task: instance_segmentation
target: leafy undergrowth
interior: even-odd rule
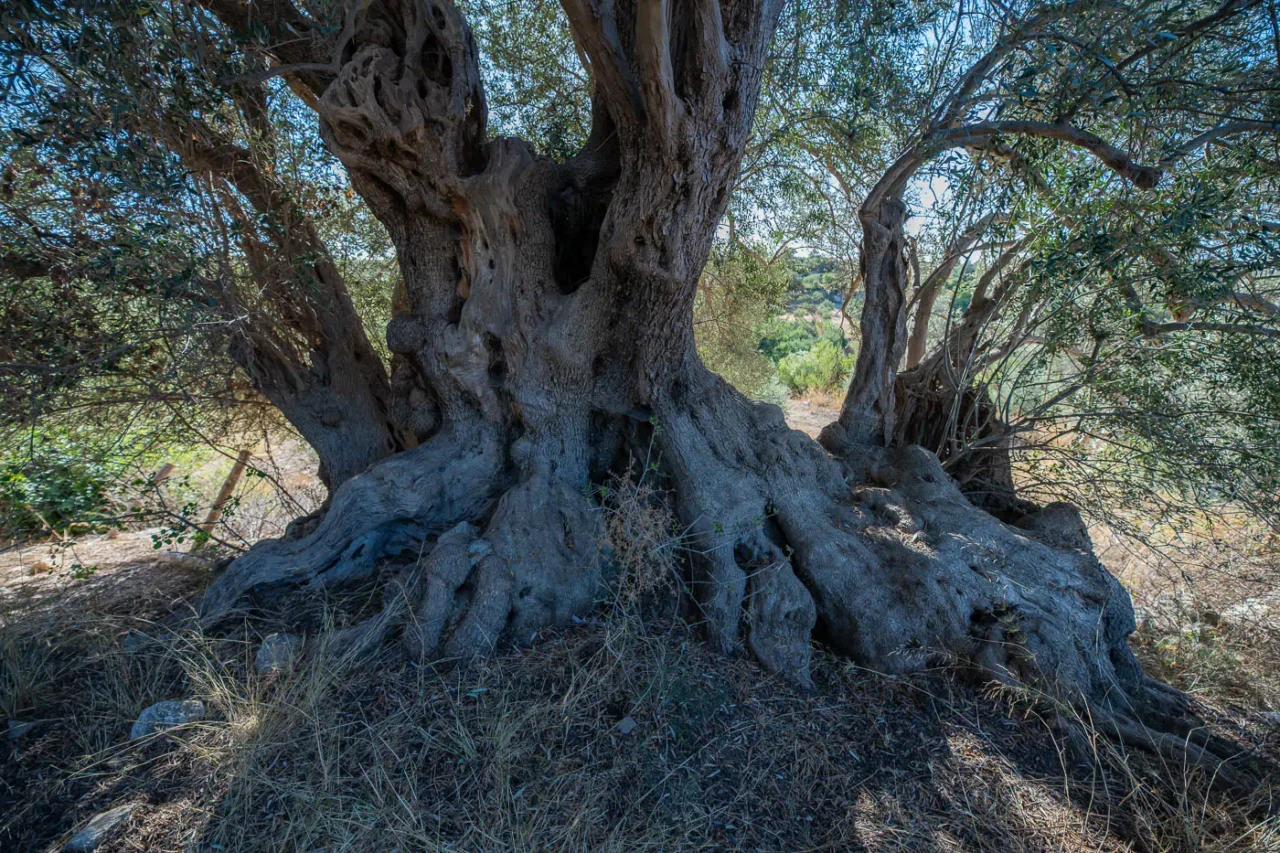
[[[140,804],[99,850],[814,850],[1280,850],[1280,823],[1269,817],[1266,784],[1251,801],[1212,793],[1199,775],[1093,737],[1088,754],[1071,754],[1034,710],[946,671],[892,679],[818,652],[814,694],[800,695],[746,661],[712,655],[684,623],[607,614],[468,670],[435,671],[406,665],[392,650],[353,667],[334,663],[318,638],[292,670],[262,676],[251,665],[265,624],[241,625],[235,635],[214,637],[160,626],[177,624],[200,583],[197,576],[167,595],[135,601],[81,595],[75,602],[110,601],[108,609],[8,611],[0,631],[4,714],[37,725],[5,746],[0,771],[0,849],[54,850],[89,816],[120,804]],[[1218,729],[1265,760],[1278,758],[1280,740],[1261,717],[1230,696],[1201,707]],[[152,701],[201,698],[211,710],[205,721],[129,744],[130,723]],[[83,587],[113,583],[112,571],[78,582]],[[1191,665],[1156,655],[1172,668]]]

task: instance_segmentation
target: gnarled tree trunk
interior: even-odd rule
[[[893,344],[864,339],[875,391],[849,410],[859,416],[827,450],[786,426],[779,408],[747,400],[702,366],[693,347],[692,310],[695,288],[751,126],[764,56],[779,9],[777,0],[602,3],[564,0],[565,10],[594,79],[595,126],[582,154],[563,164],[538,156],[519,139],[487,140],[476,47],[458,9],[448,0],[378,0],[358,7],[337,48],[336,73],[307,70],[300,79],[317,91],[324,137],[395,242],[405,279],[404,304],[387,331],[396,358],[395,408],[413,412],[422,444],[378,462],[340,487],[319,527],[301,540],[263,543],[233,563],[208,591],[203,616],[216,621],[246,598],[367,575],[386,554],[424,551],[381,615],[351,636],[358,646],[399,631],[406,649],[422,659],[469,658],[585,613],[605,592],[610,571],[600,516],[589,492],[629,451],[659,459],[694,556],[690,581],[711,642],[727,652],[744,643],[765,668],[806,684],[813,635],[865,664],[896,672],[957,655],[996,679],[1031,684],[1126,727],[1159,716],[1177,730],[1168,693],[1145,680],[1125,641],[1135,625],[1127,594],[1094,558],[1078,516],[1056,507],[1009,526],[967,502],[933,456],[917,447],[883,447],[891,432],[893,375],[903,344],[900,285],[869,310],[897,330]],[[900,275],[902,210],[886,204],[866,224],[885,246],[867,261],[867,275]],[[295,32],[304,23],[275,2],[263,13],[266,31]],[[210,4],[236,31],[250,32],[245,6]],[[296,53],[281,57],[312,69],[324,64]]]
[[[886,444],[891,440],[895,422],[894,377],[907,345],[906,324],[906,291],[909,278],[905,231],[906,207],[897,192],[873,194],[860,210],[863,238],[860,267],[864,288],[864,306],[860,322],[861,339],[853,377],[838,420],[823,431],[823,444],[837,452],[861,444]]]

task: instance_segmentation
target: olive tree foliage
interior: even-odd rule
[[[142,413],[188,430],[203,417],[222,422],[271,405],[319,452],[325,482],[335,486],[403,441],[386,423],[387,378],[377,319],[390,317],[391,251],[385,235],[357,202],[315,134],[306,109],[280,80],[259,80],[262,71],[237,54],[200,11],[181,4],[109,3],[15,5],[4,19],[3,197],[0,201],[5,309],[17,333],[9,339],[12,355],[2,367],[5,425],[23,430],[67,415],[133,422]],[[338,410],[327,392],[345,388],[354,405]],[[356,302],[374,327],[366,331]],[[79,311],[89,322],[66,322]]]
[[[1275,199],[1274,140],[1216,150],[1152,194],[1136,195],[1097,185],[1097,176],[1058,171],[1064,185],[1082,188],[1074,201],[1041,213],[1043,225],[1024,251],[992,278],[1002,305],[973,334],[963,353],[971,383],[991,395],[990,423],[953,421],[946,435],[960,467],[996,435],[1022,451],[1027,495],[1055,494],[1086,506],[1117,524],[1124,522],[1124,509],[1139,506],[1171,513],[1183,510],[1242,510],[1263,523],[1276,524],[1280,397],[1272,365],[1280,354],[1277,233],[1266,225]],[[967,311],[949,311],[943,322],[962,326]]]
[[[763,173],[799,177],[759,179],[767,199],[753,210],[807,210],[806,237],[821,252],[845,260],[853,305],[865,295],[859,368],[828,446],[838,446],[849,431],[930,447],[975,500],[1018,513],[1009,464],[1021,465],[1038,499],[1071,497],[1095,514],[1134,502],[1203,508],[1228,504],[1274,523],[1278,402],[1268,365],[1276,357],[1276,250],[1277,30],[1272,5],[1261,2],[899,5],[891,38],[876,41],[895,50],[864,72],[855,60],[841,63],[853,86],[805,84],[805,63],[779,61],[784,39],[774,46],[781,108],[762,114],[758,127],[781,115]],[[835,8],[830,33],[874,15],[865,4],[860,13]],[[884,100],[874,111],[856,102],[859,90]],[[817,65],[822,83],[842,79]],[[899,79],[889,75],[902,66],[917,72]]]
[[[929,355],[907,352],[906,405],[950,406],[946,430],[918,427],[904,410],[898,440],[927,440],[980,492],[1009,494],[1008,474],[990,469],[990,447],[1022,447],[1039,495],[1071,496],[1096,509],[1138,503],[1208,507],[1229,502],[1275,524],[1279,399],[1267,368],[1279,352],[1275,165],[1280,101],[1274,10],[1264,3],[1148,5],[1099,9],[1091,20],[1070,16],[1036,34],[1043,11],[1031,10],[1025,40],[1007,59],[999,100],[983,104],[966,134],[994,136],[969,142],[976,182],[1000,182],[1008,194],[983,214],[996,216],[988,233],[1007,245],[988,251],[963,312],[950,305],[940,341]],[[913,332],[928,325],[932,293],[922,285]]]
[[[766,254],[737,239],[730,239],[714,249],[700,279],[694,320],[699,352],[707,366],[747,395],[777,403],[785,402],[786,389],[779,381],[773,365],[760,349],[760,333],[767,323],[781,308],[792,283],[791,269],[782,246]]]

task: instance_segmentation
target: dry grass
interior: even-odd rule
[[[359,669],[334,665],[318,639],[295,669],[264,677],[250,667],[256,638],[180,632],[130,652],[120,648],[116,628],[65,635],[53,651],[29,622],[6,621],[3,643],[7,701],[41,724],[5,759],[0,848],[39,850],[54,846],[91,813],[125,802],[144,804],[103,850],[855,850],[1280,850],[1280,826],[1240,802],[1210,794],[1203,778],[1095,738],[1090,761],[1068,756],[1033,710],[1006,697],[974,689],[945,671],[905,679],[880,676],[819,653],[815,695],[798,695],[745,661],[717,657],[680,623],[645,624],[624,610],[609,618],[543,637],[531,650],[513,651],[470,671],[435,672],[386,657]],[[210,720],[130,746],[125,733],[139,710],[154,700],[199,697],[213,709]]]
[[[1147,622],[1134,637],[1133,644],[1151,673],[1228,714],[1252,710],[1280,714],[1280,542],[1263,529],[1229,517],[1181,519],[1182,524],[1153,526],[1143,531],[1142,541],[1119,537],[1102,526],[1091,531],[1102,561],[1121,578]],[[1262,602],[1269,605],[1250,613],[1248,602]]]
[[[9,566],[0,607],[0,711],[37,725],[0,751],[0,850],[55,850],[88,816],[124,802],[142,805],[100,850],[343,851],[723,850],[1280,851],[1280,824],[1266,784],[1251,800],[1213,793],[1202,772],[1125,749],[1088,732],[1068,749],[1028,698],[976,687],[951,670],[893,679],[817,651],[814,694],[799,695],[746,660],[717,657],[680,621],[641,618],[644,602],[670,587],[681,538],[659,490],[641,474],[612,483],[602,500],[611,551],[621,567],[613,603],[589,621],[466,671],[414,667],[388,652],[358,667],[333,661],[319,632],[291,671],[262,676],[250,664],[266,624],[240,625],[235,634],[209,636],[182,625],[203,574],[132,553],[81,579],[35,577]],[[1275,709],[1280,650],[1273,635],[1203,622],[1138,635],[1137,647],[1151,671],[1190,690],[1217,731],[1251,749],[1259,767],[1280,759],[1280,728],[1264,714]],[[199,697],[211,708],[206,721],[128,744],[129,724],[152,701]]]
[[[597,491],[596,497],[604,517],[605,537],[609,560],[618,570],[612,588],[614,608],[632,612],[654,597],[675,591],[679,585],[679,561],[686,545],[667,495],[660,487],[650,460],[633,460],[625,474],[615,475]]]

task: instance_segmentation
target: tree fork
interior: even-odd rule
[[[398,631],[405,650],[420,660],[469,659],[585,613],[606,593],[610,569],[600,514],[588,496],[635,439],[637,423],[657,423],[653,441],[693,554],[690,581],[711,642],[728,653],[745,644],[765,667],[805,686],[813,635],[868,666],[895,672],[957,657],[996,681],[1033,685],[1058,701],[1104,713],[1124,730],[1159,719],[1172,732],[1181,718],[1176,695],[1147,683],[1126,642],[1135,625],[1128,595],[1094,558],[1078,513],[1061,505],[1028,514],[1015,529],[970,504],[931,454],[916,447],[883,447],[892,430],[892,379],[902,348],[902,208],[888,199],[863,220],[883,251],[866,259],[867,271],[890,281],[874,322],[897,332],[864,342],[875,387],[858,406],[828,450],[787,426],[778,407],[747,400],[699,363],[691,334],[694,293],[749,132],[767,46],[779,11],[777,2],[604,3],[564,0],[565,13],[592,73],[595,126],[584,152],[562,164],[536,155],[524,141],[485,138],[485,107],[475,43],[460,13],[449,0],[384,0],[356,7],[329,66],[310,64],[297,82],[315,89],[324,137],[395,242],[404,279],[401,307],[388,327],[398,411],[412,411],[421,445],[375,463],[339,487],[317,529],[295,541],[258,544],[214,582],[202,606],[205,621],[218,621],[243,601],[291,587],[319,587],[370,574],[388,554],[422,553],[384,597],[384,614],[343,636],[357,652]],[[304,33],[293,8],[277,0],[261,13],[267,34]],[[245,8],[220,0],[209,5],[236,32],[252,33]]]

